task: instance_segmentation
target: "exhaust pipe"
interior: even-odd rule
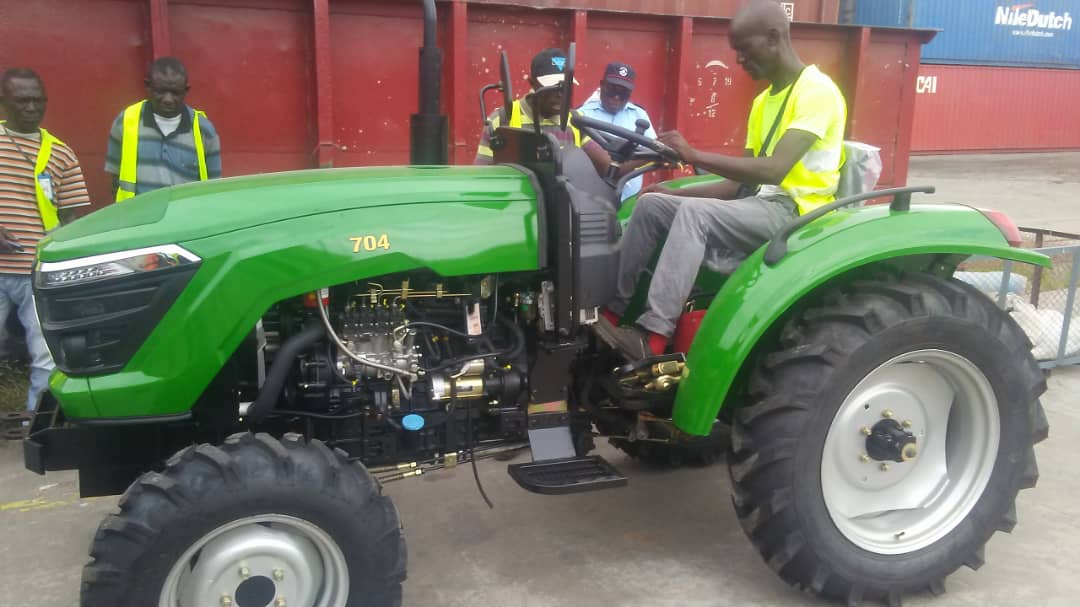
[[[440,112],[442,52],[437,45],[437,20],[435,0],[424,0],[424,43],[420,50],[419,67],[419,112],[412,115],[410,123],[411,131],[410,163],[416,165],[448,165],[448,118]]]

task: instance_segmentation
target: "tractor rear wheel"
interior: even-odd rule
[[[368,472],[318,441],[307,442],[300,435],[287,435],[280,441],[266,434],[243,433],[230,437],[222,446],[202,445],[187,448],[171,458],[163,472],[145,474],[131,485],[119,503],[120,510],[101,523],[91,547],[91,561],[83,571],[81,605],[188,607],[212,605],[307,605],[318,607],[392,606],[401,603],[401,583],[405,577],[406,550],[396,510]]]
[[[750,405],[736,413],[729,459],[734,505],[743,528],[771,568],[791,585],[856,605],[866,598],[898,606],[905,591],[944,592],[944,578],[963,565],[981,567],[985,544],[995,531],[1010,531],[1016,523],[1015,498],[1018,490],[1034,486],[1038,476],[1033,444],[1047,437],[1048,425],[1038,398],[1045,389],[1044,377],[1030,353],[1030,342],[1011,318],[980,293],[958,281],[911,273],[900,279],[859,282],[826,295],[823,306],[805,311],[785,326],[778,350],[761,358],[750,381]]]

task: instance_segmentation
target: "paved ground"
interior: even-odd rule
[[[629,487],[597,493],[555,497],[537,496],[516,487],[499,462],[482,462],[480,475],[496,509],[488,510],[478,494],[468,467],[388,486],[404,519],[410,551],[410,576],[406,586],[406,606],[615,606],[822,605],[790,590],[762,563],[739,528],[731,508],[725,465],[665,471],[638,464],[607,448],[601,452],[631,477]],[[1075,563],[1080,562],[1080,525],[1076,497],[1080,492],[1080,476],[1075,471],[1076,445],[1080,443],[1080,410],[1074,398],[1080,391],[1080,368],[1054,372],[1045,401],[1052,437],[1037,448],[1042,475],[1037,489],[1022,493],[1017,505],[1020,523],[1012,535],[998,534],[987,547],[987,564],[978,572],[963,569],[948,579],[948,594],[936,600],[928,595],[909,598],[906,604],[938,607],[1035,605],[1064,607],[1075,605]],[[22,470],[18,445],[0,442],[0,589],[0,605],[47,607],[75,606],[79,577],[89,542],[101,517],[115,505],[114,497],[79,501],[73,473],[58,473],[42,478]]]
[[[1019,226],[1044,228],[1073,233],[1080,233],[1080,152],[1065,153],[938,156],[918,156],[911,159],[908,183],[912,185],[936,185],[939,191],[934,196],[919,198],[951,202],[958,202],[1007,212]]]
[[[468,467],[388,486],[404,519],[410,548],[410,577],[406,587],[406,605],[471,606],[611,606],[824,605],[791,591],[762,563],[740,530],[731,509],[725,465],[667,471],[640,465],[607,448],[600,451],[631,477],[625,489],[563,497],[536,496],[518,488],[505,473],[504,464],[484,461],[479,472],[497,509],[489,511],[477,493]],[[1055,371],[1045,401],[1052,437],[1037,448],[1042,475],[1038,488],[1022,493],[1017,505],[1020,524],[1012,535],[998,534],[987,547],[987,564],[978,572],[962,569],[948,580],[949,593],[940,599],[916,595],[907,605],[960,606],[1075,606],[1076,563],[1080,561],[1080,475],[1075,470],[1080,433],[1080,368]],[[0,441],[0,606],[65,607],[76,605],[80,570],[99,519],[115,505],[115,498],[79,500],[74,473],[56,473],[42,478],[23,470],[19,445]],[[941,187],[942,198],[999,208],[1012,214],[1019,223],[1080,232],[1080,154],[1067,155],[918,158],[913,162],[911,183],[932,183]]]

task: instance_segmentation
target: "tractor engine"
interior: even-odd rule
[[[349,350],[364,358],[405,373],[416,373],[420,368],[419,347],[415,345],[416,331],[405,328],[406,319],[402,309],[391,307],[362,307],[344,310],[339,334]],[[392,379],[396,373],[358,362],[339,350],[336,362],[338,368],[345,376],[366,379]],[[395,328],[403,329],[395,333]]]
[[[497,295],[480,283],[451,290],[440,284],[425,290],[411,288],[406,280],[399,288],[390,290],[378,285],[336,287],[317,301],[309,294],[304,308],[293,311],[291,332],[320,321],[327,326],[326,336],[296,358],[296,377],[277,415],[308,417],[317,434],[369,464],[436,460],[486,443],[524,441],[527,433],[525,335],[521,325],[528,321],[509,303],[523,298],[519,293],[507,298],[501,311]]]

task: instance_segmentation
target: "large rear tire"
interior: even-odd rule
[[[222,446],[202,445],[185,448],[170,459],[163,473],[147,473],[134,482],[119,502],[119,512],[109,515],[100,525],[90,551],[92,559],[83,572],[81,602],[83,606],[149,607],[188,607],[212,605],[300,605],[320,607],[391,606],[401,603],[401,582],[405,579],[406,550],[396,510],[367,471],[319,441],[306,442],[300,435],[287,435],[280,441],[268,435],[244,433],[231,436]]]
[[[914,273],[897,280],[867,281],[830,293],[823,306],[805,312],[786,324],[778,351],[762,357],[750,381],[751,404],[736,414],[729,463],[735,508],[743,528],[771,568],[791,585],[856,605],[866,598],[898,606],[905,591],[944,592],[944,578],[964,564],[975,569],[983,564],[983,547],[996,530],[1010,531],[1016,523],[1015,498],[1018,490],[1034,486],[1038,476],[1033,445],[1047,436],[1048,425],[1038,397],[1045,389],[1044,377],[1030,353],[1030,343],[1017,325],[985,296],[958,281]]]

